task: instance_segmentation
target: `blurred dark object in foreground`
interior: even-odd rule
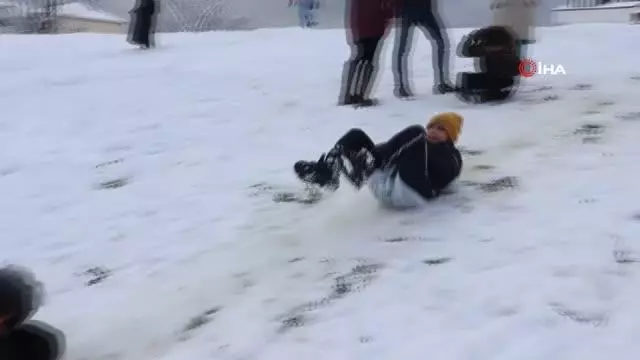
[[[157,22],[157,15],[159,12],[158,4],[156,0],[137,0],[134,8],[130,11],[131,17],[128,37],[128,41],[133,44],[145,49],[148,49],[155,46],[155,30]]]
[[[61,331],[43,322],[30,320],[33,315],[37,312],[42,303],[43,297],[43,287],[29,270],[19,267],[11,266],[0,269],[0,360],[56,360],[61,358],[65,351],[65,338]]]
[[[467,72],[458,73],[457,78],[458,97],[463,101],[477,103],[504,101],[511,97],[517,90],[520,76],[519,69],[521,59],[519,53],[516,38],[510,30],[501,26],[489,26],[474,31],[462,39],[458,48],[458,57],[474,58],[475,73]]]

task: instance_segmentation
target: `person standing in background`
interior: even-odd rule
[[[137,45],[144,49],[148,49],[155,46],[155,42],[154,37],[157,14],[159,11],[156,0],[137,0],[135,7],[130,11],[131,17],[128,42]]]
[[[538,0],[492,0],[490,6],[492,13],[494,26],[503,26],[512,32],[516,41],[518,58],[521,59],[526,56],[526,46],[535,42],[534,34],[535,20],[535,15],[538,5]]]
[[[408,57],[413,41],[413,34],[416,27],[423,31],[432,44],[432,66],[434,70],[434,93],[443,94],[454,90],[449,81],[449,42],[443,24],[437,12],[435,0],[396,0],[398,8],[398,28],[396,32],[395,48],[393,58],[393,69],[395,86],[394,93],[398,98],[405,98],[413,96],[408,76]]]
[[[387,31],[390,22],[394,15],[395,0],[346,0],[345,22],[347,33],[347,41],[351,48],[351,58],[344,64],[341,89],[338,105],[351,105],[357,107],[368,107],[378,105],[378,100],[369,97],[372,86],[375,81],[379,63],[379,50]]]
[[[289,0],[289,7],[296,5],[298,8],[298,14],[300,27],[304,28],[309,27],[309,28],[318,25],[314,18],[314,14],[313,11],[319,7],[319,2],[316,0]]]

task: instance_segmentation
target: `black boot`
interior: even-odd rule
[[[294,164],[294,170],[299,179],[306,183],[315,185],[330,190],[337,190],[339,187],[339,178],[343,168],[341,147],[337,146],[326,154],[324,154],[316,161],[299,161]]]
[[[338,103],[339,106],[348,105],[354,105],[359,101],[354,97],[355,89],[355,84],[360,67],[360,62],[356,61],[349,61],[344,65],[343,72],[342,81],[342,85],[340,97]]]
[[[394,95],[398,98],[403,99],[410,98],[414,97],[414,95],[410,89],[403,83],[399,84],[401,85],[396,85],[394,89]]]
[[[375,68],[372,63],[367,61],[362,63],[360,71],[358,73],[358,77],[356,83],[356,91],[354,96],[357,101],[354,105],[357,107],[366,107],[375,106],[379,103],[377,99],[369,97],[371,90],[373,77],[375,70]]]
[[[434,94],[442,94],[456,92],[456,88],[451,85],[447,82],[441,82],[435,85],[433,90]]]

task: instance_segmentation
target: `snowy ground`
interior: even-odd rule
[[[49,298],[37,318],[61,327],[68,335],[68,360],[216,359],[221,360],[343,359],[534,360],[636,360],[638,352],[640,272],[640,209],[638,192],[640,113],[636,92],[640,84],[637,68],[639,27],[620,25],[586,25],[540,29],[531,56],[537,61],[563,65],[568,76],[538,76],[526,81],[520,94],[511,103],[498,106],[468,106],[452,96],[431,96],[430,46],[421,39],[413,61],[419,98],[412,102],[397,101],[391,94],[390,45],[386,47],[385,71],[376,91],[385,106],[363,110],[336,107],[340,68],[347,55],[343,31],[272,30],[241,33],[186,34],[162,37],[156,52],[130,50],[122,37],[88,35],[50,36],[2,36],[0,40],[0,230],[1,262],[29,265],[46,284]],[[465,150],[465,169],[456,193],[443,198],[421,212],[395,213],[379,209],[366,191],[355,193],[348,186],[317,206],[273,203],[269,187],[295,188],[291,165],[300,158],[315,158],[349,127],[363,127],[381,140],[406,125],[426,122],[433,113],[450,110],[461,112],[467,119],[460,144]],[[455,59],[456,71],[471,67],[470,61]],[[456,42],[465,31],[452,32]]]

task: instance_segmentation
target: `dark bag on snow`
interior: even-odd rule
[[[484,103],[485,102],[505,100],[515,93],[519,76],[519,70],[520,60],[515,36],[507,28],[499,26],[489,26],[474,31],[462,39],[458,47],[458,55],[462,57],[474,58],[475,73],[467,72],[457,73],[457,85],[460,90],[460,95],[464,101]]]

